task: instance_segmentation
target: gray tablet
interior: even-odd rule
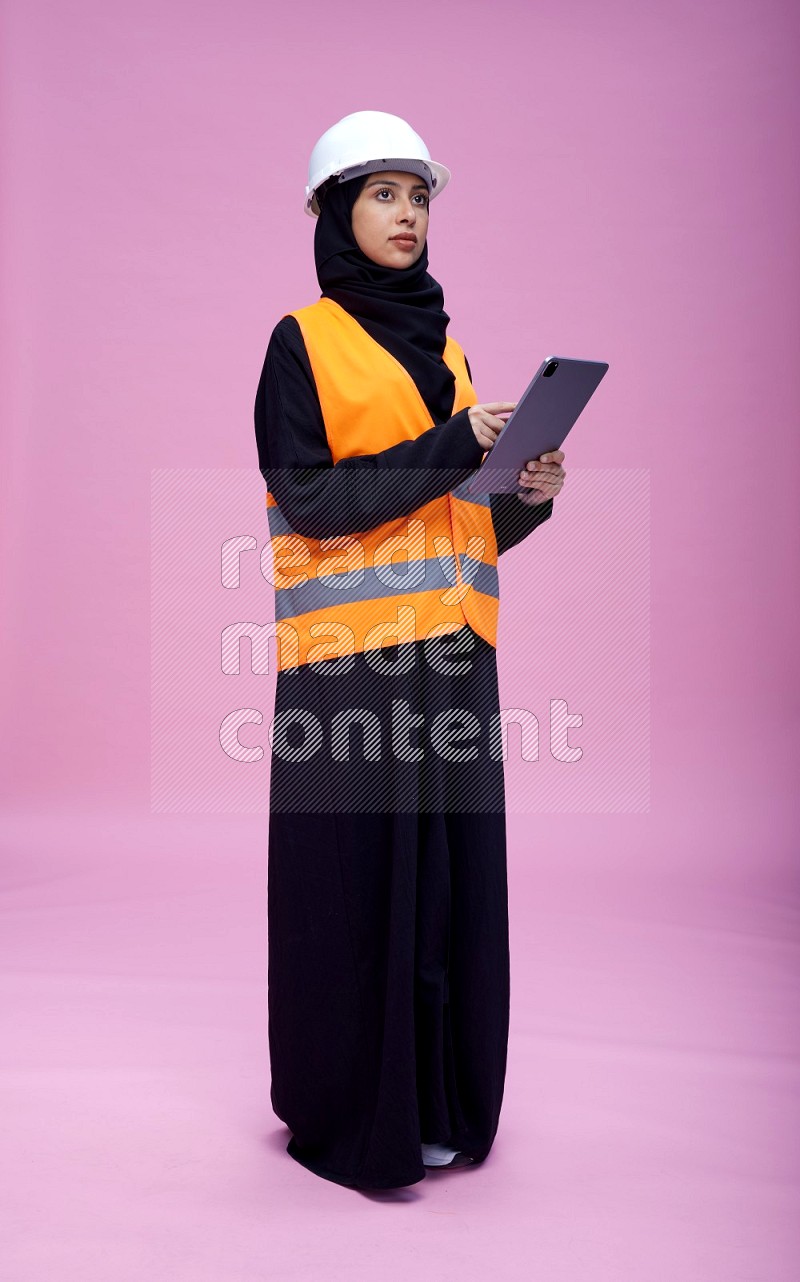
[[[466,484],[468,492],[478,494],[525,491],[518,481],[519,473],[528,461],[538,458],[542,454],[560,447],[609,367],[609,363],[571,358],[550,357],[544,360],[494,442],[483,463]]]

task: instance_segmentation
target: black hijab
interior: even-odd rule
[[[323,296],[331,298],[353,316],[363,328],[398,360],[411,375],[435,423],[447,420],[453,413],[455,378],[443,359],[449,315],[443,310],[444,296],[441,286],[428,272],[427,238],[420,257],[408,268],[392,268],[375,263],[358,246],[351,227],[352,208],[366,181],[375,175],[367,174],[328,186],[324,192],[315,230],[314,250],[317,275]]]

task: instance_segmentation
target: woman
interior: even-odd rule
[[[465,355],[448,331],[442,288],[427,271],[429,204],[450,177],[406,123],[385,113],[361,112],[345,118],[323,135],[312,154],[306,210],[316,216],[315,259],[321,299],[282,318],[272,331],[256,399],[256,432],[274,552],[279,661],[272,741],[268,878],[268,992],[272,1106],[293,1133],[286,1151],[316,1175],[356,1188],[391,1188],[414,1184],[431,1168],[476,1165],[485,1159],[496,1135],[505,1079],[509,1010],[509,959],[503,771],[492,716],[499,710],[496,668],[497,558],[549,517],[564,476],[560,450],[521,471],[522,494],[470,496],[462,485],[481,463],[514,403],[477,403]]]

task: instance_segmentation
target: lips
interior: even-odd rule
[[[411,235],[399,235],[391,238],[392,240],[404,243],[411,244],[416,244],[416,237]]]

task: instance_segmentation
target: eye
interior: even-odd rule
[[[427,208],[429,204],[429,198],[427,193],[415,193],[415,198],[418,197],[422,200],[424,209]],[[381,189],[376,189],[376,197],[385,194],[383,193],[394,195],[390,188],[383,188]]]

